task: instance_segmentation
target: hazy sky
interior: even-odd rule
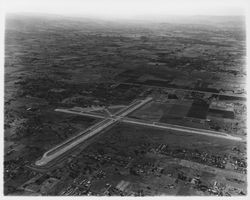
[[[5,0],[5,12],[24,12],[47,13],[67,15],[78,15],[102,18],[121,18],[150,17],[159,17],[167,15],[243,15],[247,0]]]

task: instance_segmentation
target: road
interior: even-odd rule
[[[178,88],[174,88],[162,86],[148,85],[150,84],[140,83],[135,83],[123,82],[119,82],[119,84],[129,85],[134,86],[145,86],[153,88],[172,89],[171,90],[191,92],[197,92],[204,93],[212,95],[219,95],[232,97],[236,97],[241,98],[245,100],[246,99],[246,95],[234,94],[221,93],[217,93],[205,91],[203,91],[195,89],[190,89]],[[118,83],[116,82],[111,82],[114,83]]]
[[[42,158],[34,163],[38,166],[43,166],[47,164],[58,157],[62,155],[76,146],[88,139],[92,137],[106,128],[112,125],[113,125],[119,121],[124,117],[130,113],[152,100],[152,99],[153,98],[149,97],[144,100],[139,100],[135,101],[128,106],[115,113],[113,117],[108,117],[96,124],[81,132],[77,135],[71,138],[60,144],[48,151],[43,154]],[[83,113],[75,111],[75,113],[82,115],[81,114]],[[90,114],[91,113],[86,113],[86,116],[90,116]],[[62,109],[57,109],[57,111],[62,111]],[[71,114],[74,111],[70,111]]]
[[[121,82],[110,81],[105,83],[113,84],[117,84],[117,86],[116,87],[121,84],[135,86],[147,86],[149,88],[158,88],[174,90],[178,91],[195,92],[204,93],[214,95],[224,96],[233,97],[241,98],[242,101],[246,101],[247,95],[245,94],[236,94],[220,93],[222,92],[218,93],[212,92],[199,90],[197,89],[193,89],[177,88],[169,87],[165,86],[161,86],[146,84],[142,82],[143,83],[141,83]],[[88,83],[87,81],[86,83]]]

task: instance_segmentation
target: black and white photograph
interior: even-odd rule
[[[8,0],[3,3],[3,31],[1,85],[3,86],[2,97],[2,183],[2,196],[6,198],[12,196],[18,199],[27,196],[59,196],[106,197],[112,196],[139,197],[207,197],[230,196],[248,198],[247,165],[248,135],[247,112],[248,104],[247,87],[247,63],[248,2],[244,0]]]

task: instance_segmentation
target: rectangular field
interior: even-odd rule
[[[188,117],[202,119],[206,119],[207,114],[209,106],[210,105],[204,102],[198,101],[194,101],[187,115]]]
[[[152,102],[144,106],[138,110],[129,115],[129,117],[140,119],[148,120],[156,122],[167,122],[172,119],[182,119],[187,116],[187,114],[192,104],[192,100],[179,101],[177,100],[171,100],[171,101],[163,103],[156,102]]]

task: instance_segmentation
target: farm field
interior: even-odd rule
[[[5,29],[4,104],[4,195],[69,195],[74,196],[101,195],[122,196],[126,195],[139,196],[152,195],[246,195],[246,140],[247,136],[246,91],[246,69],[245,65],[246,47],[245,21],[243,17],[203,17],[194,19],[188,18],[182,24],[183,18],[174,22],[160,23],[137,21],[124,21],[120,22],[48,15],[11,14],[6,16]],[[128,117],[149,122],[159,122],[222,132],[242,138],[241,142],[166,130],[162,130],[133,125],[120,122],[73,149],[49,166],[42,168],[35,167],[35,163],[45,152],[96,123],[101,119],[56,112],[58,108],[66,109],[77,108],[81,110],[95,108],[103,108],[92,112],[110,117],[116,112],[135,101],[145,99],[149,97],[153,98],[151,102],[134,111]]]

